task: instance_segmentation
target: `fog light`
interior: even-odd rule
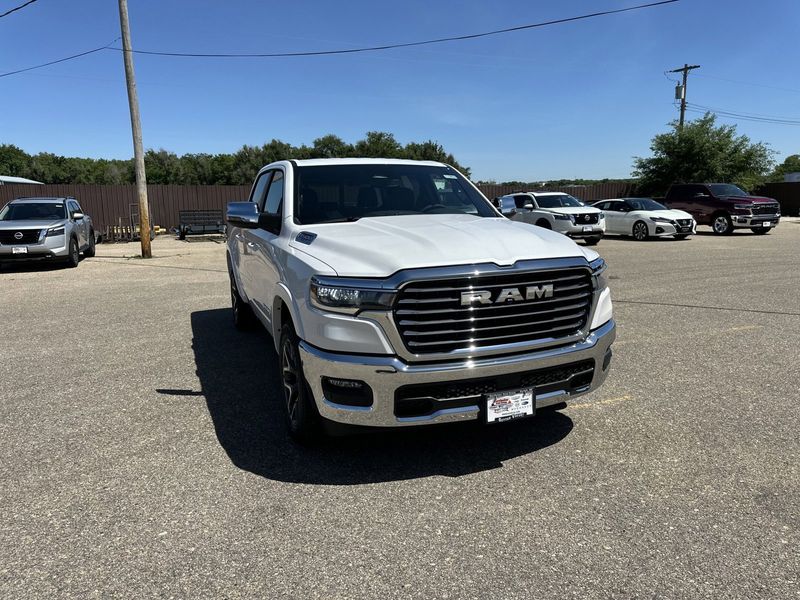
[[[664,232],[664,229],[661,227],[656,227],[656,234],[659,234]]]
[[[373,394],[371,388],[364,381],[336,378],[322,377],[322,383],[323,395],[329,401],[333,403],[349,406],[366,407],[372,406],[373,402]]]

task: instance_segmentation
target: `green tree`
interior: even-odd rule
[[[384,132],[371,131],[367,133],[365,138],[356,142],[354,152],[355,156],[370,158],[400,158],[402,155],[402,148],[395,138],[393,134]]]
[[[800,154],[795,154],[787,157],[784,162],[777,166],[769,176],[769,181],[776,182],[780,182],[784,181],[784,175],[791,173],[800,173]]]
[[[774,153],[765,143],[754,143],[745,135],[737,135],[735,125],[717,125],[715,116],[708,113],[699,119],[687,122],[681,132],[675,122],[672,131],[656,135],[651,142],[652,157],[635,157],[633,175],[639,179],[638,194],[663,195],[672,183],[701,182],[725,182],[734,183],[746,189],[750,189],[762,182],[774,163]]]
[[[28,154],[18,147],[10,144],[2,144],[0,147],[0,175],[19,177],[30,177],[31,158]]]

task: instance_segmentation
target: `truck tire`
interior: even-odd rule
[[[767,228],[761,227],[759,228],[751,228],[751,231],[755,234],[763,235],[768,233],[772,228],[771,227]]]
[[[584,239],[586,245],[589,246],[594,246],[598,244],[602,238],[599,236],[595,236],[593,237],[588,237]]]
[[[634,223],[632,230],[632,234],[635,240],[640,241],[646,241],[649,236],[649,232],[647,224],[643,221],[639,220]]]
[[[716,213],[712,218],[712,229],[715,234],[720,235],[727,235],[733,233],[733,224],[730,216],[726,213]]]
[[[69,253],[66,262],[66,266],[69,268],[74,268],[78,266],[80,258],[79,253],[79,247],[78,242],[76,238],[72,237],[69,244]]]
[[[237,285],[233,274],[229,271],[231,290],[231,303],[234,326],[241,331],[251,330],[255,327],[257,320],[249,304],[245,302],[238,291]]]
[[[96,243],[95,234],[94,230],[91,230],[90,233],[88,245],[84,252],[84,257],[89,258],[94,257],[96,253],[96,246],[95,248]]]
[[[302,364],[299,353],[299,340],[294,330],[292,322],[288,322],[282,328],[279,350],[279,360],[284,400],[284,413],[289,435],[297,442],[304,445],[312,445],[320,440],[323,434],[321,419],[311,392],[303,373]]]

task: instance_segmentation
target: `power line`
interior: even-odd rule
[[[726,78],[705,74],[696,74],[700,77],[744,85],[752,86],[796,93],[800,93],[800,89],[790,88],[757,83]]]
[[[108,49],[111,49],[112,44],[113,44],[121,38],[117,37],[106,45],[70,56],[45,63],[8,72],[0,73],[0,78],[29,71],[64,62]]]
[[[341,49],[318,51],[285,52],[271,53],[201,53],[130,50],[134,53],[149,55],[177,57],[210,58],[278,58],[361,53],[434,44],[453,41],[461,41],[560,24],[664,5],[674,3],[681,0],[661,0],[656,2],[618,9],[604,11],[524,25],[478,33],[446,37],[413,42],[346,49]],[[123,51],[119,47],[112,49]]]
[[[7,11],[1,14],[0,13],[0,18],[5,17],[11,14],[12,13],[22,9],[31,4],[39,0],[28,0],[28,1],[19,6],[18,6]]]
[[[687,110],[696,113],[703,113],[710,112],[721,117],[754,122],[800,126],[800,120],[786,117],[782,117],[763,115],[759,115],[751,113],[743,113],[710,107],[689,103],[688,104]]]
[[[252,54],[205,54],[162,52],[138,50],[130,50],[134,53],[163,56],[216,58],[270,58],[312,56],[359,53],[440,43],[445,42],[466,40],[558,24],[631,11],[679,2],[681,0],[663,0],[656,2],[618,9],[530,24],[486,32],[406,43],[338,50]],[[123,52],[122,48],[111,47],[119,38],[117,38],[109,44],[77,54],[45,63],[0,74],[0,78],[41,68],[74,59],[108,49]]]

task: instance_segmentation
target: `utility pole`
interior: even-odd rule
[[[127,4],[127,0],[119,0],[119,8],[123,50],[123,54],[131,121],[134,150],[135,175],[138,199],[140,236],[142,258],[151,258],[150,220],[145,168],[141,125],[133,62]]]
[[[683,76],[682,85],[680,89],[680,95],[681,105],[680,110],[679,131],[682,131],[684,123],[686,106],[686,95],[687,79],[689,71],[700,67],[700,65],[689,65],[685,63],[684,67],[675,69],[668,72],[675,73],[682,72]]]

